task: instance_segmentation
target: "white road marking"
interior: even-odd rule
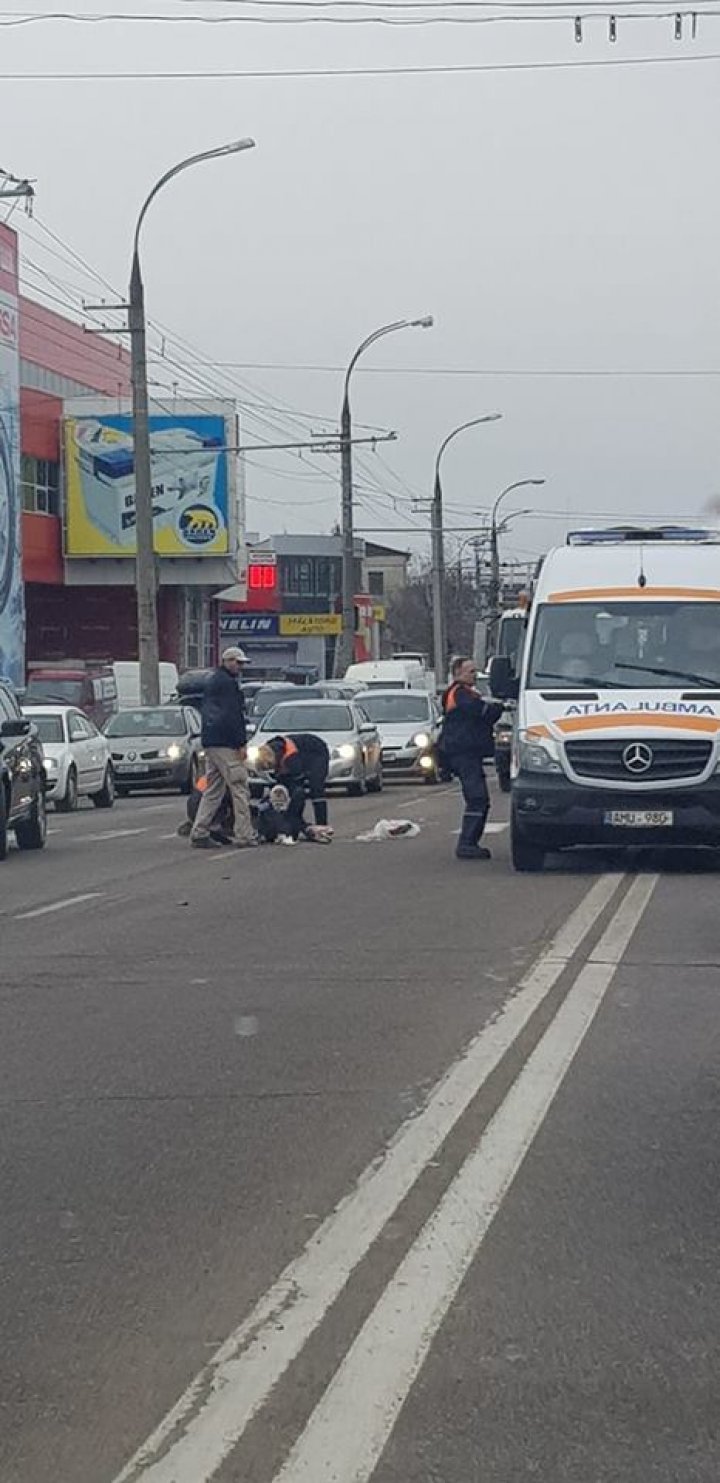
[[[78,837],[79,841],[85,843],[94,842],[98,842],[125,837],[135,836],[149,832],[149,826],[142,827],[113,830],[95,834],[90,834]]]
[[[35,908],[16,915],[15,920],[22,921],[57,912],[103,896],[105,893],[97,891],[85,893],[61,900],[42,907]]]
[[[619,888],[623,875],[605,875],[592,886],[508,999],[496,1018],[484,1026],[436,1085],[421,1112],[403,1123],[383,1153],[366,1168],[354,1187],[325,1220],[250,1313],[222,1345],[116,1479],[114,1483],[208,1483],[344,1287],[349,1278],[463,1113],[551,990]]]
[[[650,900],[658,877],[640,877],[633,883],[606,932],[488,1126],[475,1151],[467,1159],[374,1308],[276,1478],[276,1483],[367,1483],[385,1447],[400,1410],[420,1370],[436,1334],[566,1076],[611,983],[624,952]]]

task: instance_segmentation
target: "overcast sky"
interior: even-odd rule
[[[42,222],[120,288],[127,282],[131,235],[139,204],[155,178],[182,156],[243,135],[255,136],[257,150],[199,168],[166,189],[147,218],[143,247],[148,313],[203,352],[205,390],[234,391],[247,409],[245,437],[280,441],[333,425],[339,410],[342,365],[366,334],[391,319],[433,313],[435,328],[400,333],[372,349],[353,385],[354,424],[397,430],[398,442],[357,458],[358,528],[375,527],[381,540],[423,551],[425,516],[413,514],[409,496],[429,493],[437,444],[459,422],[499,409],[504,420],[458,437],[443,466],[448,527],[469,527],[506,483],[535,475],[548,481],[531,502],[544,518],[519,518],[506,538],[506,554],[529,558],[562,537],[566,524],[601,515],[697,518],[719,487],[720,314],[717,173],[720,59],[703,63],[411,76],[184,80],[0,81],[0,165],[37,180],[37,220],[14,214],[29,260],[24,291],[36,294],[43,266],[55,276],[57,296],[99,292],[42,230]],[[0,32],[0,73],[387,67],[693,56],[720,51],[720,20],[700,20],[697,38],[674,42],[672,20],[622,21],[626,0],[618,0],[618,41],[609,44],[606,20],[586,21],[582,46],[574,42],[572,22],[405,26],[226,24],[36,24]],[[329,529],[338,509],[336,459],[275,452],[253,456],[248,470],[249,526],[262,531]],[[224,16],[253,13],[238,0],[68,0],[78,11]],[[571,370],[717,373],[679,376],[562,376],[521,374]],[[55,0],[0,0],[0,16],[58,10]],[[191,385],[181,369],[157,361],[152,374],[166,387]],[[331,370],[240,369],[240,365],[326,366]],[[265,6],[254,14],[314,14],[296,1],[282,12]],[[171,348],[172,358],[190,366],[190,353]],[[488,5],[454,14],[491,15]]]

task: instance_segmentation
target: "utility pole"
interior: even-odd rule
[[[431,566],[433,629],[433,651],[436,682],[439,686],[444,683],[447,658],[445,624],[445,575],[442,484],[441,479],[441,463],[443,455],[450,442],[462,432],[473,427],[502,419],[502,413],[495,412],[473,419],[458,426],[449,433],[441,444],[436,457],[433,496],[431,507]]]
[[[491,520],[490,551],[489,617],[491,623],[496,622],[499,616],[500,586],[500,571],[498,515],[501,504],[508,494],[521,488],[542,486],[545,482],[545,478],[530,478],[517,481],[505,487],[496,498],[493,506]],[[528,512],[514,512],[519,514]]]
[[[154,546],[154,532],[148,402],[148,389],[144,292],[137,245],[133,257],[129,294],[128,321],[130,334],[135,486],[137,611],[140,694],[142,705],[157,705],[160,699],[159,680],[159,643],[157,613],[157,573]]]
[[[157,581],[154,542],[151,460],[149,430],[145,308],[139,249],[141,229],[148,209],[160,190],[180,173],[197,164],[254,148],[254,139],[245,138],[186,158],[165,172],[155,184],[144,201],[135,228],[129,298],[129,330],[131,342],[131,355],[136,521],[136,565],[138,644],[141,701],[143,705],[156,705],[159,701],[159,643],[157,619]]]
[[[342,676],[353,661],[355,629],[355,564],[352,453],[352,424],[349,394],[352,373],[359,358],[375,341],[393,332],[408,328],[427,328],[433,325],[432,315],[413,320],[402,320],[390,323],[373,332],[360,344],[351,359],[346,372],[341,413],[341,520],[342,542],[342,631],[335,648],[334,673],[336,677]]]

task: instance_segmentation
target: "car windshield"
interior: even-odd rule
[[[399,692],[391,694],[379,693],[358,697],[358,702],[371,720],[377,723],[404,723],[427,722],[430,718],[430,701],[424,697]]]
[[[278,704],[264,722],[262,730],[284,734],[302,732],[320,733],[350,731],[354,729],[354,719],[349,706],[339,704],[316,705],[306,703],[302,704]]]
[[[25,693],[26,697],[33,696],[48,699],[52,698],[71,704],[78,704],[82,696],[82,681],[75,679],[69,679],[55,678],[50,675],[44,678],[30,675]]]
[[[259,690],[252,701],[250,709],[252,715],[256,718],[264,717],[270,710],[281,702],[293,698],[297,693],[297,687],[293,686],[286,689],[263,689]]]
[[[30,719],[36,727],[41,741],[45,743],[62,743],[64,739],[62,717],[57,715],[36,713],[30,713]]]
[[[142,708],[135,710],[121,711],[109,721],[105,729],[106,735],[117,738],[146,735],[181,736],[186,732],[182,710],[173,708]]]
[[[621,603],[609,602],[544,604],[538,611],[526,684],[532,689],[603,688],[662,688],[703,687],[720,688],[720,603],[655,601],[645,598]]]

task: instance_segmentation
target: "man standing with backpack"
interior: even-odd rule
[[[230,793],[234,816],[233,845],[237,848],[250,848],[258,844],[251,822],[246,754],[247,737],[244,702],[238,681],[247,657],[241,648],[231,647],[223,651],[221,664],[206,685],[202,702],[202,744],[206,754],[208,783],[203,795],[190,836],[191,846],[207,849],[220,847],[211,835],[210,830],[226,790]]]

